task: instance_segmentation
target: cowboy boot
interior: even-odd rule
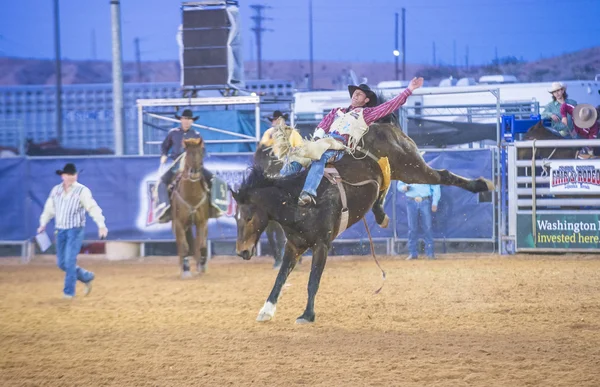
[[[308,206],[311,204],[316,204],[316,200],[314,196],[305,191],[302,191],[298,199],[298,205],[301,206]]]
[[[168,187],[162,180],[157,187],[158,198],[158,202],[156,207],[154,211],[154,218],[160,223],[166,223],[171,220],[170,213],[170,197]]]

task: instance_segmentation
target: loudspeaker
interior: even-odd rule
[[[243,66],[241,41],[238,24],[239,16],[239,10],[235,1],[203,1],[205,2],[182,3],[181,50],[180,60],[181,66],[182,86],[189,89],[203,88],[239,87],[243,80]]]

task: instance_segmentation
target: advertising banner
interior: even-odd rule
[[[560,194],[570,193],[581,194],[595,194],[600,193],[600,159],[591,159],[589,160],[578,160],[554,161],[550,163],[550,192]]]
[[[537,214],[535,221],[535,235],[532,225],[532,214],[517,214],[517,249],[522,248],[538,248],[546,250],[551,249],[600,249],[600,214],[587,214],[571,212],[557,214]]]

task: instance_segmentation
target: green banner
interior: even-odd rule
[[[566,249],[570,248],[585,249],[600,249],[600,215],[594,214],[561,213],[559,214],[536,214],[535,237],[532,227],[532,214],[517,214],[517,249],[524,248],[555,249]]]

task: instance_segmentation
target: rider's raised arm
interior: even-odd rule
[[[363,111],[363,116],[365,121],[367,125],[370,125],[379,119],[388,115],[396,110],[405,103],[408,97],[412,94],[411,90],[407,88],[402,93],[390,100],[377,106],[373,107],[365,108]]]
[[[405,103],[414,90],[420,88],[423,84],[423,78],[413,78],[406,89],[396,97],[380,105],[373,107],[364,108],[363,115],[365,121],[367,125],[370,125],[379,119],[388,115],[396,110]]]

